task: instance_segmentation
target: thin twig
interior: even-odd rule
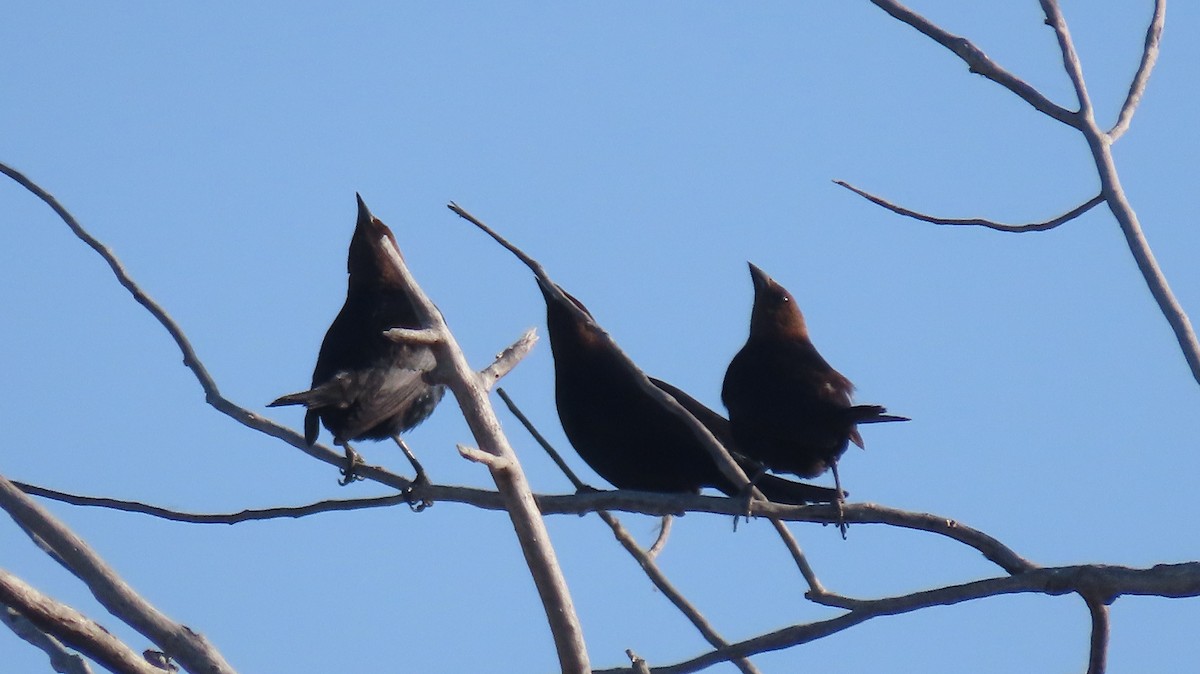
[[[777,518],[770,518],[770,521],[788,550],[810,589],[806,596],[811,599],[829,596],[829,594],[820,582],[797,541],[783,521]]]
[[[503,388],[498,388],[497,393],[508,409],[531,435],[568,479],[577,492],[591,488],[578,477],[556,450],[523,413]]]
[[[970,72],[981,75],[1008,89],[1039,111],[1069,126],[1078,128],[1080,124],[1077,113],[1066,109],[1052,102],[1035,88],[994,62],[980,49],[966,38],[948,32],[901,4],[892,0],[870,0],[893,17],[911,26],[959,56],[969,67]]]
[[[652,545],[651,553],[643,550],[615,516],[604,510],[598,510],[597,514],[611,529],[615,538],[638,563],[654,585],[693,625],[710,644],[719,649],[729,645],[697,608],[669,581],[654,560],[657,553]],[[577,489],[583,488],[584,484],[563,460],[555,448],[550,444],[506,393],[501,390],[497,392],[510,411],[520,422],[537,442],[551,457]],[[745,674],[754,674],[759,671],[748,658],[734,658],[731,662]],[[664,519],[662,541],[669,528],[669,514]]]
[[[1156,0],[1153,15],[1146,35],[1142,57],[1137,71],[1131,83],[1130,88],[1115,125],[1107,134],[1110,142],[1114,142],[1128,130],[1134,114],[1144,93],[1150,76],[1159,55],[1159,47],[1165,22],[1165,10],[1166,0]]]
[[[1103,195],[1098,195],[1065,213],[1047,221],[1017,225],[1007,224],[980,218],[970,218],[962,219],[937,217],[925,214],[902,207],[841,180],[834,180],[833,182],[884,208],[897,214],[933,224],[953,226],[979,226],[999,231],[1021,233],[1025,232],[1048,231],[1078,217],[1105,201]]]
[[[140,596],[79,537],[4,477],[0,475],[0,506],[29,534],[36,537],[39,543],[53,550],[56,559],[87,585],[100,603],[112,614],[148,638],[178,661],[192,674],[234,674],[234,670],[202,635],[172,620]]]
[[[13,608],[0,605],[0,622],[6,625],[18,637],[42,651],[48,656],[51,667],[61,674],[93,674],[91,667],[82,656],[67,649],[60,640],[48,634]]]
[[[171,521],[199,524],[220,524],[231,525],[246,522],[285,518],[298,518],[326,512],[337,512],[399,505],[408,503],[409,495],[399,494],[372,498],[337,500],[325,500],[301,506],[258,509],[247,509],[232,513],[214,514],[190,513],[172,510],[140,502],[103,497],[91,497],[54,490],[13,480],[14,485],[27,494],[79,506],[98,507],[149,515]]]

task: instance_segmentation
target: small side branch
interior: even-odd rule
[[[1137,71],[1131,83],[1129,92],[1120,112],[1116,124],[1108,133],[1109,143],[1114,142],[1128,130],[1135,111],[1141,100],[1160,51],[1159,47],[1165,22],[1165,8],[1166,0],[1156,0],[1152,19],[1147,31],[1142,57]]]
[[[870,1],[893,17],[909,25],[954,53],[968,65],[970,72],[981,75],[1008,89],[1039,111],[1071,127],[1078,128],[1080,124],[1078,113],[1066,109],[1051,101],[1032,86],[994,62],[980,49],[966,38],[948,32],[898,2],[891,0],[872,0]]]
[[[998,231],[1019,233],[1041,231],[1053,229],[1082,215],[1105,201],[1104,196],[1100,194],[1061,215],[1046,221],[1019,225],[1005,224],[990,220],[978,218],[957,219],[936,217],[905,208],[859,188],[843,180],[834,180],[833,182],[886,209],[899,215],[934,224],[952,226],[980,226]]]
[[[479,379],[486,390],[490,390],[496,383],[516,366],[532,349],[538,339],[535,328],[529,328],[521,337],[497,356],[492,364],[479,372]]]
[[[1087,674],[1104,674],[1106,670],[1110,627],[1109,616],[1109,607],[1102,601],[1083,593],[1091,618],[1091,628],[1088,665]]]

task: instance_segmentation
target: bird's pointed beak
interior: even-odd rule
[[[362,198],[360,194],[356,193],[356,196],[358,208],[358,224],[362,224],[369,223],[374,216],[372,214]]]
[[[754,289],[757,292],[770,284],[772,280],[764,271],[752,263],[748,263]]]

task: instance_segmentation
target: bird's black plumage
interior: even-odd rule
[[[584,461],[603,478],[618,488],[658,492],[699,492],[702,487],[713,487],[730,496],[741,493],[722,472],[686,422],[650,394],[637,379],[645,375],[626,367],[614,343],[594,321],[569,308],[540,282],[547,307],[547,325],[555,367],[556,401],[561,423],[569,440]],[[770,500],[786,503],[827,502],[836,499],[835,491],[771,476],[762,476],[757,485]],[[672,396],[732,452],[736,452],[727,420],[676,387],[651,377],[648,381]],[[758,473],[758,465],[734,453],[735,458],[750,475]],[[565,292],[565,296],[590,317],[583,305]]]
[[[424,328],[411,300],[384,248],[385,238],[399,251],[392,231],[371,213],[358,196],[358,216],[347,259],[348,281],[346,301],[327,331],[319,351],[310,390],[282,396],[269,406],[304,405],[307,409],[304,422],[305,440],[311,446],[319,435],[319,421],[333,434],[335,444],[347,446],[350,441],[394,438],[413,462],[420,479],[424,472],[398,436],[425,420],[442,398],[445,387],[427,382],[426,374],[435,367],[435,359],[429,345],[398,343],[382,334],[393,327]]]
[[[732,433],[741,452],[776,471],[793,473],[803,477],[816,477],[832,467],[836,473],[836,462],[851,442],[864,446],[856,424],[909,420],[903,417],[886,414],[884,406],[852,404],[853,384],[824,360],[810,340],[806,324],[792,294],[751,263],[750,268],[755,294],[747,341],[728,366],[722,389],[722,399],[728,410]]]

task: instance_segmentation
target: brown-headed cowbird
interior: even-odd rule
[[[620,352],[598,325],[567,307],[539,281],[547,306],[547,325],[555,367],[556,404],[564,431],[577,452],[596,473],[618,488],[671,493],[698,493],[702,487],[713,487],[732,497],[742,493],[722,472],[686,422],[647,392],[636,377],[645,376],[622,365]],[[727,420],[672,385],[650,377],[649,381],[676,399],[690,413],[698,419],[731,453],[745,471],[753,475],[761,470],[757,464],[737,454]],[[767,475],[756,482],[760,490],[772,501],[793,504],[836,501],[835,491]],[[564,292],[565,296],[590,317],[582,303]]]
[[[881,405],[852,405],[853,384],[824,360],[810,340],[806,324],[793,296],[754,264],[749,265],[755,293],[748,339],[727,368],[721,397],[729,412],[732,433],[740,451],[773,471],[793,473],[803,477],[815,477],[832,468],[837,489],[841,488],[836,463],[851,441],[862,448],[863,442],[855,424],[909,420],[905,417],[889,415]]]
[[[425,375],[435,367],[435,359],[429,345],[397,343],[382,334],[392,327],[424,328],[412,303],[382,245],[384,236],[399,250],[392,231],[371,213],[358,195],[358,216],[346,263],[349,275],[346,301],[328,329],[320,348],[310,390],[282,396],[268,406],[306,405],[304,428],[306,442],[311,446],[318,438],[318,420],[334,435],[334,443],[346,449],[348,465],[344,482],[352,481],[357,455],[349,445],[349,441],[394,439],[412,463],[419,482],[427,481],[423,468],[398,435],[426,420],[443,396],[445,387],[429,383]]]

